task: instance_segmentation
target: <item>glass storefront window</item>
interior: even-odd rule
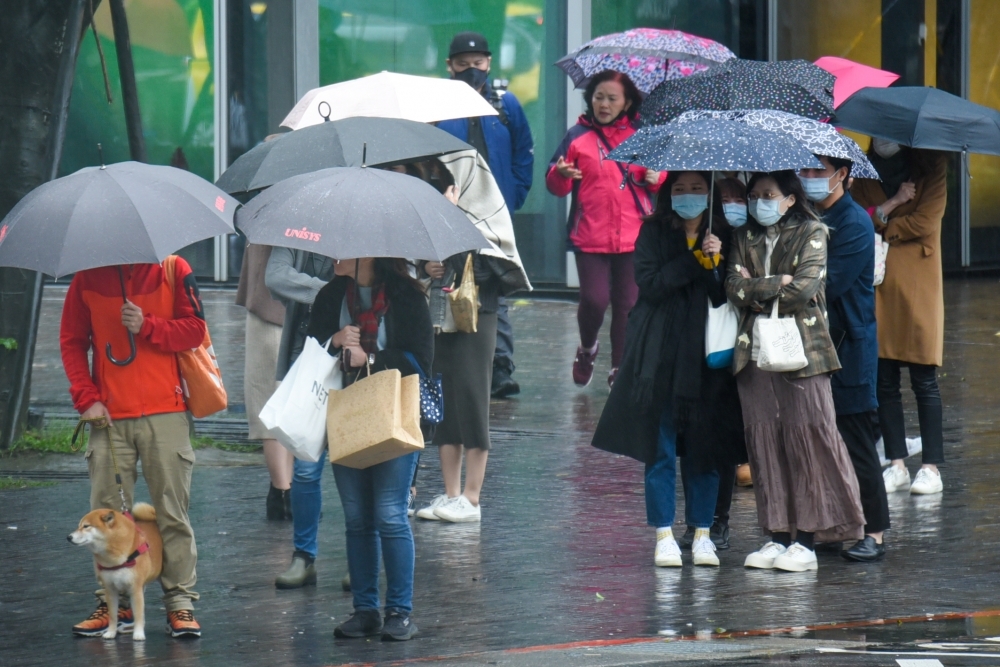
[[[1000,157],[983,155],[969,155],[969,166],[972,177],[970,183],[969,240],[971,266],[994,265],[1000,264],[1000,191],[996,186],[1000,178]],[[969,35],[970,41],[969,100],[996,109],[1000,108],[1000,45],[995,38],[1000,27],[1000,16],[997,12],[996,3],[989,0],[971,0]]]

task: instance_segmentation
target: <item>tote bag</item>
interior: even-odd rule
[[[775,372],[786,372],[799,370],[809,365],[805,355],[802,339],[794,317],[778,317],[779,299],[775,297],[770,317],[758,316],[754,325],[754,337],[759,343],[757,365],[760,370]]]
[[[884,241],[881,234],[875,233],[875,265],[873,286],[881,285],[884,280],[886,268],[886,260],[890,245]]]
[[[458,288],[448,294],[448,300],[456,331],[466,333],[476,333],[478,324],[479,294],[478,287],[475,283],[472,253],[468,253],[461,282]]]
[[[723,306],[713,307],[709,298],[709,305],[705,335],[705,351],[706,363],[709,368],[716,369],[728,368],[732,366],[739,322],[738,312],[727,299]]]
[[[332,463],[358,469],[363,469],[423,449],[424,445],[420,424],[420,380],[418,375],[403,377],[398,369],[388,369],[361,379],[341,391],[331,392],[327,413],[327,432],[329,443],[329,456]]]
[[[266,403],[259,416],[263,424],[274,433],[276,438],[298,459],[315,462],[319,460],[323,452],[325,441],[328,397],[331,391],[342,389],[342,374],[339,368],[339,354],[336,358],[328,353],[329,340],[324,347],[314,337],[307,337],[303,350],[286,375],[280,386]]]

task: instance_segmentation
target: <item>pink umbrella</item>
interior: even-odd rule
[[[886,88],[899,78],[897,74],[858,63],[845,58],[830,56],[823,56],[813,63],[837,77],[833,92],[835,108],[860,89],[867,87]]]

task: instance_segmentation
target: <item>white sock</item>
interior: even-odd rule
[[[667,539],[673,539],[672,528],[668,526],[669,527],[661,527],[656,529],[656,536],[657,542]]]

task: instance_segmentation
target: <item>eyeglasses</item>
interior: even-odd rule
[[[780,193],[764,193],[763,195],[759,195],[752,193],[747,196],[748,203],[753,203],[760,199],[767,201],[773,201],[787,198]]]

